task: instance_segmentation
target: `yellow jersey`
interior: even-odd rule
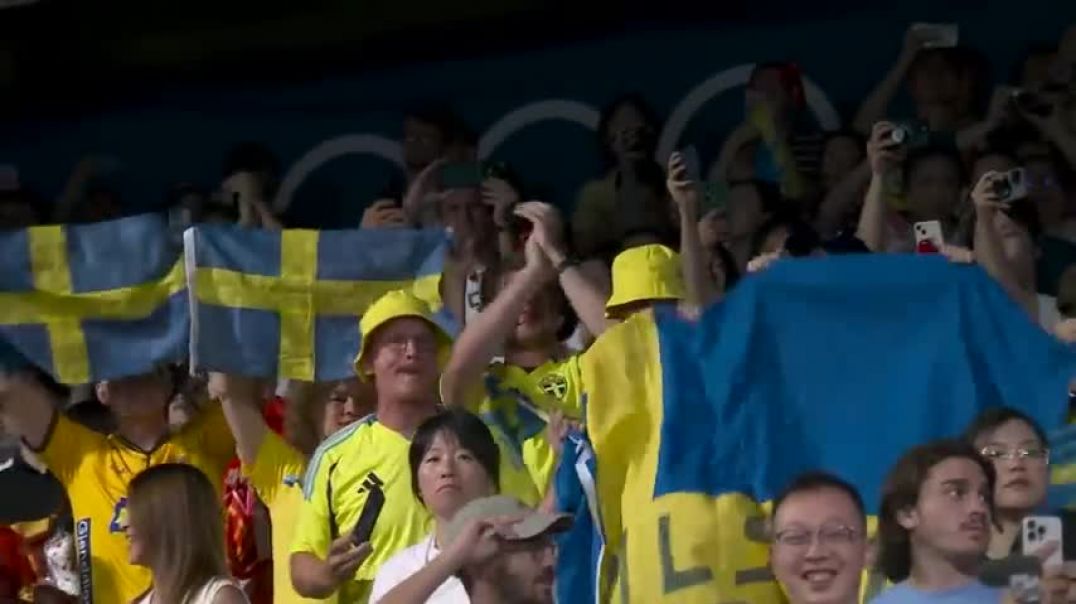
[[[295,590],[291,581],[289,555],[302,502],[302,479],[307,460],[302,454],[274,432],[267,430],[252,465],[244,464],[242,470],[257,494],[270,513],[274,579],[273,590],[275,604],[336,603],[336,597],[324,599],[310,599],[300,596]]]
[[[546,493],[555,469],[554,453],[546,436],[546,421],[550,413],[559,411],[571,419],[580,420],[583,414],[582,389],[578,356],[573,356],[560,360],[551,360],[530,371],[517,366],[498,363],[492,364],[483,379],[483,389],[475,389],[466,396],[465,405],[480,416],[498,434],[503,436],[511,446],[513,456],[522,461],[540,493]]]
[[[82,603],[108,604],[129,602],[149,589],[152,577],[146,568],[131,565],[128,560],[128,546],[125,533],[127,526],[127,487],[134,476],[149,467],[165,463],[187,463],[202,470],[220,493],[224,471],[235,450],[235,443],[219,405],[200,416],[185,429],[167,439],[151,451],[143,451],[118,435],[104,435],[78,424],[59,413],[55,414],[43,447],[38,454],[64,487],[71,503],[75,530],[75,541]]]
[[[358,520],[367,497],[363,484],[369,477],[377,477],[385,496],[385,504],[373,530],[371,541],[373,553],[357,570],[353,579],[342,586],[338,592],[339,601],[350,604],[367,602],[378,568],[396,553],[421,541],[433,528],[433,518],[412,490],[408,454],[411,440],[377,422],[376,416],[369,416],[333,434],[319,446],[308,466],[303,482],[303,500],[290,553],[311,553],[324,560],[333,540],[349,533]],[[502,491],[517,497],[531,505],[538,503],[538,495],[527,473],[504,461],[504,445],[499,441],[502,451],[500,486]]]

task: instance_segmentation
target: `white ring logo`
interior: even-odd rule
[[[663,165],[678,145],[683,134],[694,115],[711,100],[730,89],[745,86],[756,64],[743,64],[714,74],[691,90],[672,111],[666,123],[659,141],[656,156],[657,161]],[[812,81],[804,75],[803,80],[807,105],[825,131],[840,128],[840,116],[823,91]]]
[[[488,129],[479,142],[478,155],[481,160],[488,159],[496,148],[512,135],[527,126],[540,121],[556,119],[574,122],[592,130],[596,130],[600,120],[600,112],[585,103],[569,100],[546,100],[531,103],[512,111],[504,116]]]
[[[286,210],[299,186],[316,169],[336,157],[351,154],[369,154],[383,158],[403,169],[402,149],[399,143],[383,136],[370,134],[348,134],[327,140],[314,147],[291,166],[283,180],[273,205],[277,213]],[[579,124],[591,130],[597,130],[601,114],[587,103],[567,99],[548,99],[529,103],[506,114],[491,126],[478,142],[478,157],[483,160],[488,159],[501,144],[517,132],[537,122],[548,120],[562,120]],[[694,115],[712,99],[729,90],[744,86],[756,64],[743,64],[714,74],[690,90],[672,111],[660,136],[655,159],[662,165],[677,147],[683,134]],[[840,127],[839,115],[825,93],[811,80],[805,76],[803,80],[807,105],[823,129],[831,130]]]
[[[282,181],[273,204],[274,209],[278,214],[287,209],[295,193],[306,178],[316,169],[331,160],[343,155],[354,154],[369,154],[383,158],[403,169],[402,149],[398,142],[379,135],[363,134],[350,134],[336,137],[322,142],[310,150],[292,165]]]

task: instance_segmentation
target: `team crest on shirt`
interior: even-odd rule
[[[116,503],[109,526],[110,533],[120,533],[125,532],[128,527],[127,498],[123,497]]]
[[[551,374],[542,378],[538,385],[539,389],[544,393],[557,399],[563,400],[566,397],[568,388],[567,380],[561,375],[557,374]]]

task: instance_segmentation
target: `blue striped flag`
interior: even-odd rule
[[[406,288],[436,308],[441,305],[438,291],[448,237],[440,230],[296,230],[270,231],[218,225],[190,228],[184,236],[192,314],[191,358],[193,367],[248,375],[322,381],[342,379],[355,375],[352,364],[360,343],[359,318],[384,292]]]
[[[0,233],[0,252],[5,268],[0,273],[0,336],[24,357],[51,374],[58,382],[79,384],[149,372],[158,364],[183,359],[187,350],[189,319],[181,250],[170,234],[165,218],[155,215],[143,215],[88,225],[47,225]]]
[[[739,601],[766,604],[784,601],[769,569],[767,545],[751,538],[749,528],[765,518],[766,506],[795,475],[810,469],[830,470],[859,488],[870,515],[877,512],[882,482],[890,466],[910,447],[936,438],[958,436],[981,410],[1003,404],[1026,412],[1050,431],[1064,423],[1067,383],[1076,371],[1076,354],[1038,327],[979,266],[955,266],[938,257],[858,255],[818,259],[784,260],[741,283],[721,304],[708,310],[698,321],[687,321],[668,309],[640,314],[605,332],[579,360],[587,402],[586,432],[595,450],[599,521],[619,568],[613,602],[694,602]],[[1069,457],[1066,441],[1054,439],[1059,459]]]

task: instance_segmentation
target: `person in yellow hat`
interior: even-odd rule
[[[447,334],[436,324],[432,310],[412,293],[393,290],[372,305],[359,322],[363,338],[354,364],[360,379],[372,383],[377,397],[376,413],[334,434],[320,445],[310,461],[303,482],[304,501],[299,513],[289,561],[293,584],[298,594],[310,598],[323,598],[335,593],[341,602],[367,602],[378,566],[398,551],[422,540],[430,532],[430,514],[411,492],[408,452],[413,433],[423,421],[440,412],[437,388],[440,369],[448,357],[451,343]],[[538,493],[522,469],[513,469],[511,464],[502,464],[500,485],[504,491],[534,503]],[[353,534],[370,494],[380,490],[385,501],[366,541]]]
[[[497,296],[469,323],[457,341],[441,381],[441,394],[446,403],[475,411],[511,437],[539,489],[546,491],[556,463],[554,451],[543,432],[550,415],[556,413],[578,420],[582,413],[582,386],[577,355],[570,354],[557,339],[557,329],[562,325],[563,313],[558,311],[554,300],[565,297],[588,331],[598,337],[606,327],[658,302],[686,300],[698,306],[716,299],[715,288],[709,283],[697,228],[699,199],[697,184],[689,179],[683,157],[677,152],[671,159],[667,186],[680,214],[682,256],[662,245],[647,245],[626,249],[613,261],[613,294],[606,300],[598,278],[568,255],[563,241],[560,215],[553,206],[539,202],[526,202],[516,207],[515,214],[533,225],[524,247],[525,266],[507,275]],[[503,344],[503,362],[492,362]]]
[[[675,302],[685,298],[685,286],[681,271],[680,254],[661,244],[650,244],[627,249],[616,256],[612,266],[612,276],[613,290],[605,306],[607,315],[610,319],[623,320],[632,314],[660,302]]]

